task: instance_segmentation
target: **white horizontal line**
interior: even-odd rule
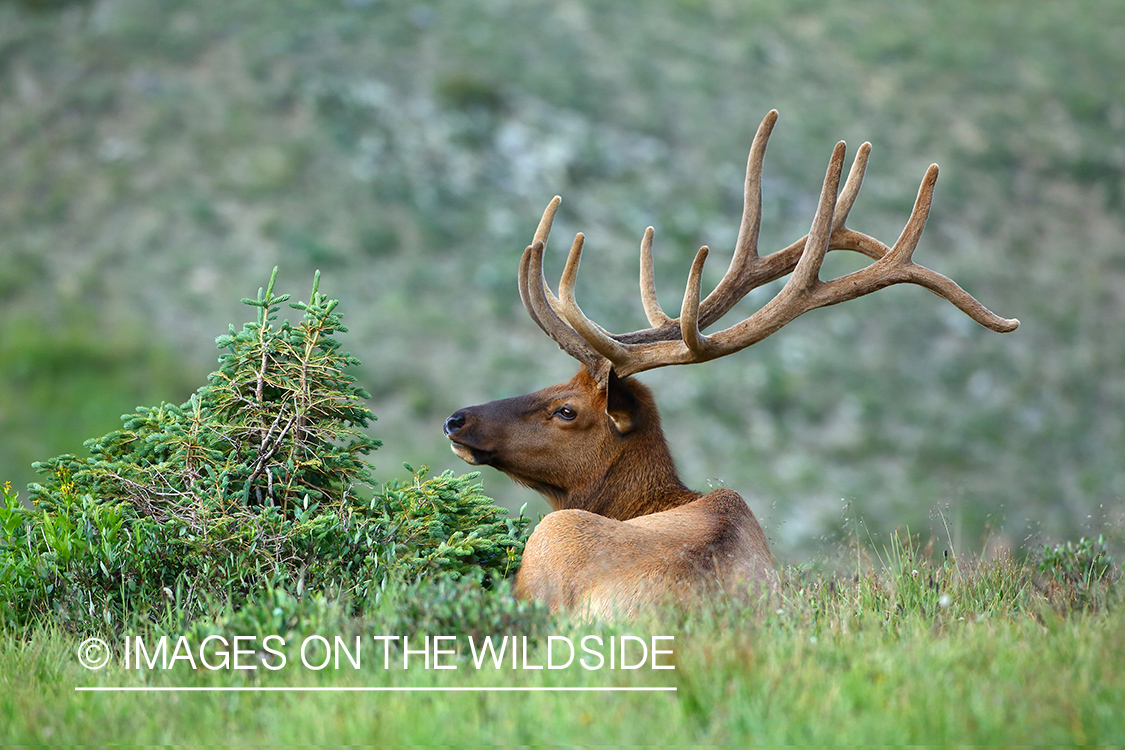
[[[288,686],[266,687],[244,686],[222,686],[210,687],[188,686],[156,686],[152,687],[130,686],[115,687],[111,686],[75,686],[75,692],[677,692],[677,687],[513,687],[497,686],[475,687],[388,687]]]

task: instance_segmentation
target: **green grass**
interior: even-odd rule
[[[530,664],[544,664],[545,635],[581,636],[674,635],[674,670],[552,670],[474,669],[468,654],[446,658],[457,670],[400,669],[393,655],[391,670],[383,670],[382,655],[364,645],[362,669],[311,671],[301,666],[294,650],[281,670],[209,671],[180,664],[171,671],[125,671],[116,660],[102,672],[79,667],[75,652],[80,638],[45,624],[0,639],[0,742],[149,743],[601,744],[606,743],[843,744],[1120,744],[1125,738],[1119,710],[1125,699],[1125,618],[1111,576],[1089,582],[1098,595],[1029,562],[928,563],[916,549],[894,544],[865,571],[841,577],[788,570],[781,600],[763,609],[665,615],[630,627],[557,618],[540,636]],[[676,687],[676,692],[152,692],[78,693],[75,686],[318,687]],[[290,646],[300,642],[295,633],[355,636],[457,632],[458,623],[411,625],[400,617],[392,595],[358,619],[329,608],[287,630]]]
[[[105,433],[139,403],[182,402],[213,364],[212,338],[275,265],[302,283],[316,267],[350,311],[351,343],[383,435],[396,436],[376,459],[381,471],[407,460],[460,471],[440,427],[453,410],[563,381],[575,366],[525,315],[514,283],[520,255],[552,194],[565,198],[546,267],[556,285],[569,237],[581,229],[589,240],[577,297],[590,317],[617,332],[643,324],[636,288],[637,245],[645,225],[655,225],[656,284],[665,306],[680,298],[694,251],[711,246],[704,286],[717,283],[739,226],[743,166],[755,127],[771,107],[782,112],[766,156],[762,250],[781,248],[807,231],[832,145],[872,141],[874,151],[851,225],[888,242],[901,231],[927,164],[941,165],[932,214],[915,260],[953,278],[994,311],[1024,322],[1012,336],[992,335],[921,289],[894,289],[809,315],[747,352],[702,366],[648,373],[685,483],[697,489],[716,479],[746,495],[783,560],[808,559],[834,534],[843,503],[863,512],[875,532],[926,527],[931,508],[948,507],[969,539],[992,526],[1017,546],[1030,535],[1054,540],[1105,532],[1120,553],[1125,346],[1120,330],[1124,256],[1125,2],[839,0],[823,3],[649,1],[642,13],[621,2],[321,2],[113,0],[45,13],[26,10],[62,0],[0,2],[0,399],[0,475],[20,489],[36,478],[31,461],[80,449],[82,437]],[[485,474],[486,492],[506,507],[545,511],[542,501],[495,474]],[[760,293],[732,313],[748,314],[765,300]]]

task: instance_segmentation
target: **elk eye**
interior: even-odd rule
[[[565,420],[570,421],[574,420],[576,418],[577,414],[575,410],[568,406],[563,406],[556,409],[553,416],[557,416]]]

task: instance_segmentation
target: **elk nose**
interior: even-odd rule
[[[456,412],[447,419],[444,424],[444,433],[448,436],[453,434],[459,430],[465,425],[466,419],[464,410]]]

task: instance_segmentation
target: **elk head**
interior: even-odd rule
[[[612,334],[587,318],[574,299],[574,287],[585,238],[580,232],[574,239],[555,297],[543,275],[543,253],[560,200],[556,196],[545,209],[532,241],[522,255],[519,273],[519,294],[532,320],[583,367],[571,381],[530,394],[457,411],[444,425],[455,453],[470,463],[491,465],[544,494],[554,508],[579,508],[623,520],[668,509],[700,497],[680,484],[659,426],[659,418],[649,392],[629,376],[654,368],[702,362],[732,354],[764,339],[804,312],[850,300],[898,283],[915,283],[946,299],[983,326],[998,332],[1014,331],[1020,322],[993,314],[950,279],[913,262],[912,257],[927,220],[939,168],[932,164],[922,180],[910,219],[893,247],[846,227],[847,218],[860,189],[871,147],[867,142],[859,148],[843,188],[839,189],[846,149],[841,141],[832,153],[810,233],[785,248],[761,257],[757,249],[761,212],[761,171],[766,145],[778,114],[771,110],[758,129],[748,157],[741,225],[730,266],[714,290],[701,301],[700,282],[708,247],[702,246],[694,258],[678,318],[668,316],[656,300],[652,259],[653,227],[646,229],[640,248],[640,293],[649,328],[626,333]],[[751,290],[792,273],[777,295],[749,317],[713,334],[702,334]],[[827,251],[837,249],[858,251],[874,261],[860,270],[824,282],[818,275]]]
[[[639,382],[621,379],[610,369],[603,386],[584,366],[570,381],[528,394],[462,409],[447,419],[444,427],[454,453],[470,464],[492,466],[545,496],[554,509],[578,508],[621,520],[677,506],[688,496],[696,496],[680,484],[660,426],[659,414],[649,390]]]

